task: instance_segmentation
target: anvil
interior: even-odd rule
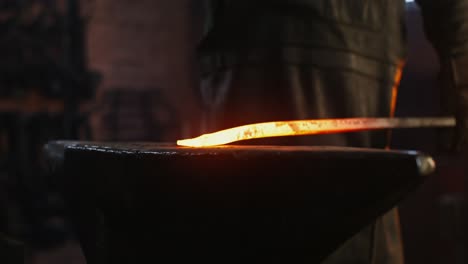
[[[59,141],[46,144],[45,150],[55,173],[55,181],[62,193],[88,263],[180,263],[186,261],[204,263],[318,263],[354,234],[393,207],[434,171],[434,163],[430,156],[417,152],[335,147],[291,146],[225,146],[205,148],[189,148],[157,143],[104,143]]]

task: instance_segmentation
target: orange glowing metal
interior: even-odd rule
[[[197,138],[178,140],[176,145],[194,147],[206,147],[226,144],[238,141],[260,138],[285,136],[308,135],[347,132],[382,129],[397,128],[432,127],[449,127],[455,125],[455,119],[450,117],[444,118],[355,118],[333,119],[302,120],[269,122],[245,125],[202,135]]]

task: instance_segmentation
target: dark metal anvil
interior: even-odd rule
[[[147,143],[118,144],[81,142],[50,142],[45,148],[65,200],[88,263],[180,263],[184,261],[218,263],[316,263],[323,259],[347,239],[378,217],[393,207],[434,170],[434,163],[430,157],[417,152],[331,147],[242,146],[225,146],[209,148],[184,148],[167,144]]]

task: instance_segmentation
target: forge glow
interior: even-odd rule
[[[221,145],[244,140],[259,138],[284,136],[293,135],[310,134],[317,129],[315,127],[311,127],[311,124],[304,121],[280,121],[278,122],[272,122],[253,124],[236,127],[212,133],[202,135],[198,137],[191,139],[178,140],[177,144],[181,146],[200,147]]]
[[[239,141],[260,138],[286,136],[308,135],[334,133],[394,128],[427,127],[449,127],[455,125],[455,119],[450,117],[445,118],[353,118],[331,119],[302,120],[269,122],[245,125],[202,135],[197,138],[178,140],[176,145],[191,147],[206,147],[226,144]]]

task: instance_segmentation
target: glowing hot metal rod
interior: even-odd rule
[[[353,118],[331,119],[302,120],[269,122],[245,125],[202,135],[197,138],[178,140],[176,145],[194,147],[206,147],[226,144],[238,141],[260,138],[286,136],[324,134],[373,130],[397,128],[411,128],[434,127],[450,127],[455,126],[456,122],[454,118],[450,117],[428,117],[424,118]]]

